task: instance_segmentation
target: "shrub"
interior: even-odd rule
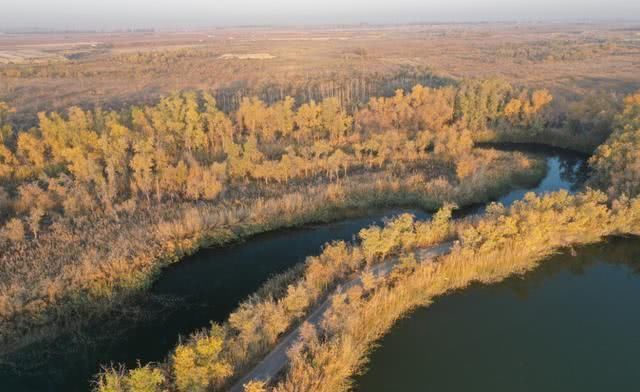
[[[3,237],[13,242],[17,243],[23,241],[25,237],[24,223],[19,218],[13,218],[7,222],[0,232]]]
[[[176,387],[179,391],[190,392],[197,392],[204,391],[211,386],[218,386],[227,377],[231,375],[232,371],[231,365],[221,357],[226,334],[223,328],[213,325],[209,333],[205,334],[198,334],[192,337],[188,344],[178,346],[172,358],[172,367],[175,378]]]
[[[161,392],[162,390],[161,386],[165,381],[165,377],[159,369],[155,369],[147,366],[134,369],[130,371],[126,382],[128,390],[131,392]]]

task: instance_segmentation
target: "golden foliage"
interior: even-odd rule
[[[623,112],[617,118],[616,129],[606,142],[598,148],[589,163],[594,168],[593,183],[606,189],[611,197],[625,195],[633,198],[640,193],[640,156],[638,152],[640,144],[640,93],[626,98]]]
[[[40,113],[38,127],[0,144],[0,175],[3,179],[3,238],[0,255],[0,301],[3,305],[2,340],[20,340],[23,333],[59,322],[79,308],[98,313],[113,303],[112,299],[147,286],[160,269],[205,244],[223,244],[258,232],[315,221],[327,221],[370,206],[415,206],[432,210],[450,199],[462,205],[487,200],[513,185],[527,171],[534,179],[541,175],[541,165],[526,165],[505,152],[494,157],[474,148],[470,133],[457,124],[449,125],[456,89],[427,89],[417,85],[409,95],[398,94],[392,99],[399,121],[417,121],[433,130],[360,129],[337,100],[329,99],[296,107],[290,98],[270,105],[250,98],[240,112],[228,116],[218,109],[211,95],[187,92],[166,97],[154,105],[124,108],[120,111],[86,111],[74,106],[65,113]],[[313,302],[314,297],[351,266],[342,265],[309,288],[291,287],[291,297],[282,303],[265,304],[259,309],[273,319],[274,326],[237,345],[239,352],[260,351]],[[461,156],[474,165],[464,172]],[[381,248],[376,257],[396,250]],[[317,268],[316,274],[326,272],[320,261]],[[88,299],[78,305],[76,298]]]
[[[2,237],[13,242],[20,242],[25,239],[25,235],[24,224],[19,218],[13,218],[8,221],[0,231],[0,237]]]
[[[175,385],[178,391],[191,392],[205,391],[210,387],[214,387],[220,384],[222,380],[231,375],[232,371],[231,365],[226,361],[220,357],[223,347],[225,336],[224,330],[220,327],[214,325],[209,333],[206,333],[194,335],[189,343],[177,347],[172,357],[172,368],[175,379]]]
[[[475,282],[491,283],[499,281],[511,275],[525,272],[533,268],[547,256],[559,248],[598,241],[610,234],[637,233],[640,228],[640,203],[638,199],[623,201],[609,210],[604,193],[589,190],[574,196],[564,191],[542,196],[528,194],[523,201],[516,202],[510,208],[495,204],[489,208],[486,216],[480,219],[459,222],[455,225],[460,240],[448,255],[443,256],[435,263],[418,264],[410,255],[405,256],[389,276],[367,286],[367,294],[348,299],[343,295],[336,295],[318,330],[302,335],[300,341],[290,353],[290,365],[283,379],[270,390],[275,392],[294,391],[344,391],[350,388],[350,378],[361,370],[374,342],[385,334],[395,321],[415,307],[428,305],[437,297]],[[444,209],[440,219],[446,222],[451,212]],[[432,222],[433,228],[438,226],[436,216]]]

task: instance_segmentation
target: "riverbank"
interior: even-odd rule
[[[29,289],[17,283],[4,297],[3,319],[0,331],[5,352],[13,351],[31,342],[55,335],[57,330],[73,328],[104,313],[150,285],[163,268],[204,246],[219,246],[248,238],[257,233],[315,222],[327,222],[377,206],[412,206],[432,211],[448,199],[464,205],[486,202],[514,186],[539,181],[544,174],[544,163],[506,154],[481,172],[455,185],[438,178],[426,179],[417,172],[408,176],[398,177],[389,172],[353,176],[336,184],[306,187],[281,197],[250,199],[238,203],[216,204],[185,204],[169,211],[160,208],[104,225],[78,227],[73,241],[61,248],[55,237],[42,236],[35,251],[22,250],[24,260],[36,259],[28,257],[45,252],[53,266],[66,263],[69,258],[79,261],[74,268],[63,267],[64,274],[52,276],[50,272],[31,268],[28,261],[18,267],[14,279],[31,282]],[[80,318],[69,318],[74,314],[83,314]],[[85,255],[88,246],[93,250]],[[100,266],[93,264],[99,259]]]
[[[384,228],[374,226],[359,233],[361,245],[342,242],[328,244],[320,256],[308,258],[303,268],[270,281],[257,295],[249,298],[221,325],[215,325],[209,330],[194,333],[189,340],[178,345],[163,365],[150,364],[126,372],[122,369],[113,368],[100,375],[97,385],[98,391],[124,391],[123,386],[138,378],[147,382],[159,381],[153,388],[162,386],[170,390],[205,390],[209,385],[219,390],[227,387],[234,379],[250,369],[279,342],[279,338],[291,330],[314,309],[320,308],[327,295],[339,285],[356,279],[365,267],[383,270],[388,257],[403,252],[409,252],[443,242],[452,234],[450,222],[452,207],[447,206],[436,214],[430,222],[415,222],[411,215],[405,214],[386,224]],[[397,267],[401,270],[416,262],[415,254],[398,257]],[[363,287],[368,287],[379,278],[370,271],[359,276]]]
[[[562,181],[575,181],[577,177],[574,176],[576,170],[582,166],[579,159],[575,160],[568,156],[567,161],[554,162],[555,158],[547,158],[552,161],[552,165],[554,172],[550,177],[537,186],[544,190],[549,190],[567,188],[571,185],[579,185],[571,183],[565,183]],[[270,323],[266,320],[246,322],[249,325],[262,325]],[[382,246],[381,250],[382,254],[387,254],[388,250],[385,250],[385,246],[395,247],[392,240]],[[171,358],[169,358],[163,368],[171,373]],[[120,373],[116,375],[110,374],[114,377],[111,381],[120,379],[120,377],[129,377],[124,373]],[[378,235],[372,234],[370,238],[388,238],[393,236],[387,235]],[[234,369],[234,374],[242,374],[242,370]],[[260,312],[256,310],[256,317],[262,317]],[[503,196],[507,199],[511,199],[510,194]],[[170,373],[166,377],[171,380],[173,377]],[[193,340],[198,341],[198,336],[194,336]],[[251,368],[251,366],[243,365],[243,367]],[[109,382],[105,378],[103,382]],[[195,344],[192,340],[191,345]],[[257,358],[261,355],[255,355]],[[231,336],[235,336],[234,332]]]
[[[277,376],[288,365],[288,353],[306,332],[310,328],[320,328],[320,322],[325,318],[333,303],[332,297],[346,295],[351,291],[367,288],[365,282],[367,277],[374,277],[374,279],[383,279],[395,269],[399,268],[400,261],[396,256],[368,269],[350,281],[339,286],[335,293],[312,311],[299,327],[280,339],[278,345],[272,349],[266,357],[261,361],[248,373],[234,383],[228,392],[241,392],[245,391],[245,386],[256,380],[266,384]],[[451,251],[452,243],[447,242],[436,246],[418,249],[411,253],[417,263],[425,263],[432,262],[438,257]]]
[[[384,280],[369,292],[334,306],[334,316],[326,318],[338,321],[333,324],[324,323],[322,327],[302,340],[299,347],[290,356],[291,365],[284,378],[269,391],[339,391],[349,389],[351,375],[362,370],[374,342],[384,335],[399,318],[418,306],[426,306],[446,293],[464,288],[474,282],[495,283],[515,274],[522,274],[534,268],[557,249],[596,242],[609,235],[637,234],[640,227],[640,200],[634,200],[608,209],[605,195],[590,191],[574,196],[561,192],[540,197],[531,195],[507,209],[498,206],[490,208],[485,218],[457,225],[459,243],[450,254],[444,256],[435,264],[419,265],[394,280]]]

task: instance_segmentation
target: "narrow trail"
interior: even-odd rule
[[[279,343],[274,347],[272,351],[261,360],[253,369],[234,384],[229,390],[229,392],[243,392],[245,384],[253,380],[258,380],[267,382],[273,379],[287,365],[288,361],[287,352],[299,339],[301,326],[297,328],[281,338]],[[419,263],[431,262],[437,257],[445,254],[449,252],[453,244],[452,242],[447,242],[436,246],[415,250],[415,256]],[[315,308],[307,317],[304,321],[313,325],[317,326],[331,305],[331,295],[326,300]],[[392,271],[394,265],[398,263],[398,258],[393,258],[385,262],[376,265],[369,270],[377,276],[385,276]],[[361,275],[335,289],[335,294],[343,292],[356,285],[362,285]]]

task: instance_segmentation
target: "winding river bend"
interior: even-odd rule
[[[110,322],[106,321],[92,327],[60,337],[56,343],[45,348],[36,345],[23,350],[16,358],[0,363],[0,383],[2,391],[87,391],[91,377],[99,370],[99,366],[110,361],[134,366],[136,362],[160,361],[177,344],[179,335],[185,336],[197,329],[207,327],[211,321],[222,322],[236,306],[271,276],[284,271],[311,255],[318,254],[323,244],[335,240],[350,240],[360,229],[407,210],[372,211],[367,216],[330,224],[314,225],[259,235],[246,242],[222,248],[204,249],[166,270],[150,290],[150,294],[133,306],[129,306]],[[534,188],[514,190],[498,200],[507,205],[519,199],[528,191],[543,192],[565,189],[574,191],[582,185],[586,172],[584,159],[580,156],[559,150],[527,146],[524,151],[542,155],[546,158],[549,170],[543,181]],[[400,379],[394,388],[382,388],[381,382],[371,378],[385,373],[390,381],[395,378],[385,372],[384,358],[389,359],[383,350],[394,348],[385,341],[382,349],[378,350],[371,365],[373,370],[359,380],[362,390],[396,390],[408,377]],[[421,219],[427,218],[428,214],[418,211],[409,211]],[[428,368],[424,368],[413,376],[424,376]],[[481,212],[484,207],[477,207],[470,212]],[[416,390],[423,390],[421,384]],[[398,327],[389,336],[393,336]]]

